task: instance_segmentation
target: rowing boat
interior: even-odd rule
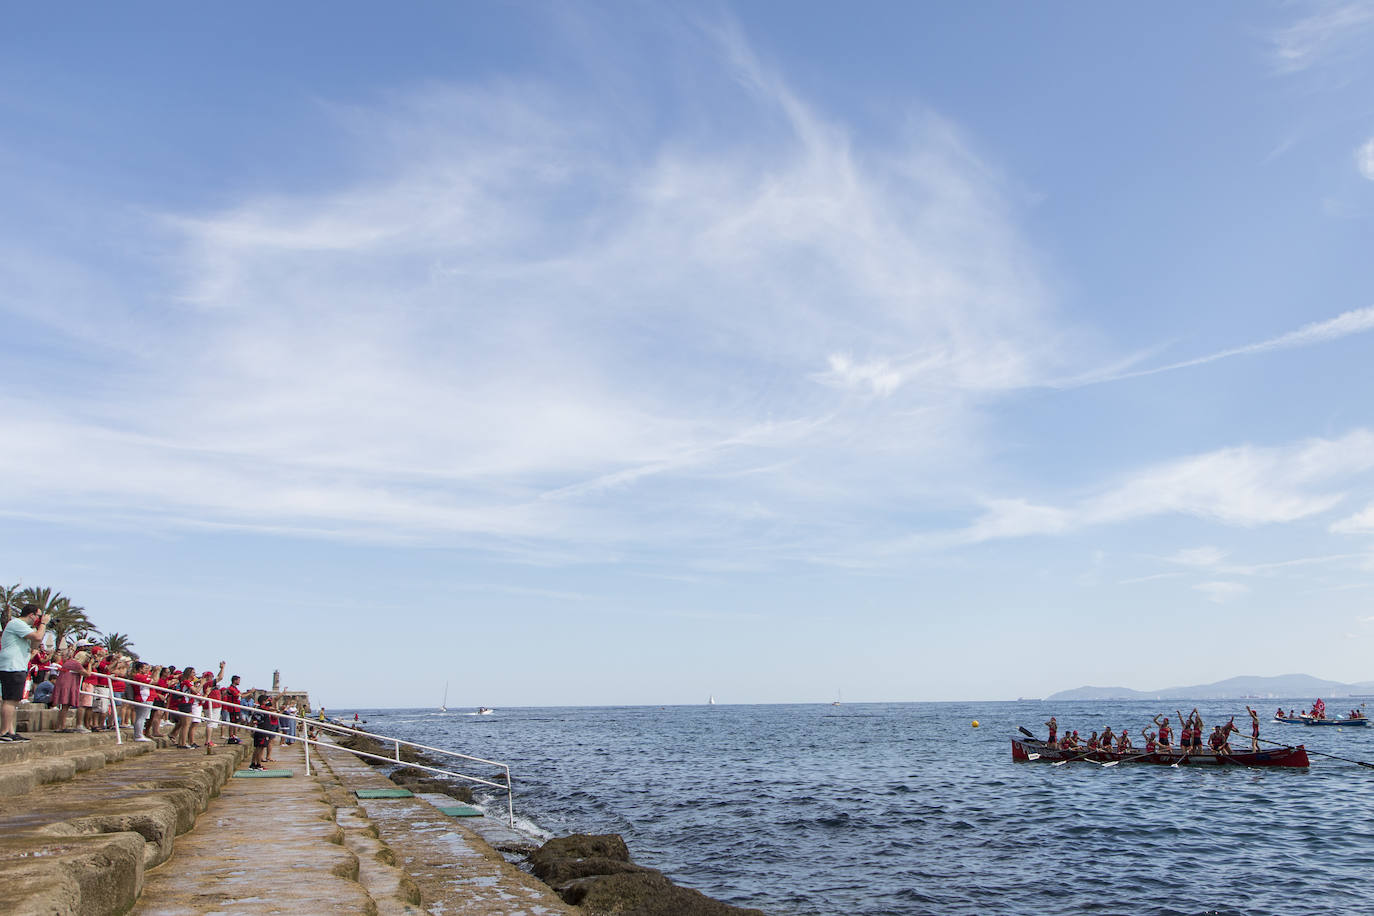
[[[1067,762],[1090,761],[1101,763],[1111,762],[1190,766],[1225,766],[1306,768],[1310,765],[1305,746],[1282,747],[1254,752],[1236,752],[1228,755],[1224,754],[1202,753],[1186,755],[1168,751],[1147,752],[1142,749],[1132,749],[1122,753],[1101,750],[1067,749],[1052,747],[1039,740],[1012,738],[1012,756],[1014,762],[1026,762],[1034,759],[1052,762]]]
[[[1313,726],[1334,726],[1369,727],[1369,718],[1317,718],[1306,714],[1298,716],[1275,716],[1273,721],[1285,724],[1297,724]]]

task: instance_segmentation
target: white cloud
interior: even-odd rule
[[[1354,2],[1327,2],[1315,4],[1317,11],[1275,32],[1272,39],[1275,63],[1280,72],[1293,73],[1308,69],[1319,63],[1342,58],[1362,52],[1366,34],[1374,24],[1374,4],[1363,0]]]
[[[1035,505],[1023,499],[988,500],[984,514],[970,526],[944,540],[961,544],[1000,538],[1060,534],[1092,526],[1121,523],[1166,514],[1193,515],[1237,527],[1297,521],[1329,510],[1341,502],[1345,494],[1331,488],[1374,467],[1374,433],[1360,428],[1338,439],[1315,439],[1280,447],[1241,446],[1206,453],[1141,469],[1119,482],[1065,506]],[[1213,547],[1176,555],[1174,561],[1203,566],[1222,557]],[[919,539],[908,544],[927,543],[929,539]]]
[[[835,354],[828,358],[829,370],[817,377],[824,383],[843,388],[865,390],[881,396],[890,395],[899,388],[903,380],[902,373],[892,368],[887,362],[880,360],[868,363],[855,363],[848,354]]]
[[[5,508],[161,524],[227,525],[337,537],[504,543],[508,549],[610,552],[625,544],[710,543],[751,564],[755,529],[768,525],[783,552],[823,555],[867,504],[922,485],[922,472],[976,463],[981,450],[979,399],[1043,376],[1061,357],[1036,264],[995,174],[952,123],[918,112],[885,148],[858,147],[844,125],[822,116],[758,61],[738,36],[725,38],[721,82],[734,87],[726,103],[749,112],[748,129],[661,138],[636,134],[620,108],[524,85],[431,89],[371,110],[339,108],[340,142],[369,163],[369,174],[317,192],[254,195],[218,212],[170,214],[140,231],[175,254],[171,301],[107,284],[100,310],[52,288],[30,290],[35,314],[63,335],[78,327],[89,345],[106,344],[100,371],[72,367],[75,392],[5,402],[8,432],[35,447],[0,454],[0,490]]]
[[[1333,523],[1330,530],[1334,533],[1363,535],[1368,534],[1374,534],[1374,502],[1361,511]]]
[[[1249,586],[1242,583],[1223,581],[1211,581],[1195,584],[1194,589],[1203,593],[1214,603],[1224,603],[1242,597],[1250,591]]]
[[[1144,356],[1133,357],[1120,365],[1088,373],[1074,378],[1051,382],[1052,387],[1069,388],[1148,376],[1201,365],[1237,356],[1246,356],[1325,343],[1352,335],[1374,331],[1374,306],[1347,311],[1333,318],[1310,323],[1292,331],[1255,343],[1222,350],[1203,356],[1146,369],[1128,370],[1124,366],[1137,363]]]
[[[1374,181],[1374,138],[1370,138],[1356,150],[1355,158],[1357,169],[1364,178]]]

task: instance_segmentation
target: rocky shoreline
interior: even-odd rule
[[[765,916],[761,910],[733,906],[677,884],[656,869],[633,862],[624,839],[616,834],[594,835],[578,834],[549,840],[543,844],[502,845],[498,851],[552,888],[562,900],[592,916]],[[400,747],[400,762],[358,758],[382,771],[395,785],[417,792],[440,792],[464,802],[472,802],[472,789],[406,764],[441,765],[409,747]],[[344,747],[383,757],[393,757],[394,748],[359,729],[337,740]]]

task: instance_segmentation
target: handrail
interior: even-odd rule
[[[509,764],[435,747],[423,745],[393,736],[380,735],[324,719],[314,719],[272,710],[280,718],[290,719],[305,725],[304,735],[291,736],[305,745],[306,775],[311,775],[309,749],[312,744],[339,747],[332,742],[322,742],[309,737],[309,728],[332,730],[339,733],[359,734],[391,743],[395,746],[395,759],[349,748],[344,749],[355,755],[385,762],[401,762],[400,749],[402,745],[499,767],[504,771],[505,784],[458,772],[413,762],[406,764],[422,770],[461,779],[504,790],[508,797],[508,823],[514,828],[513,793]],[[261,712],[261,707],[247,706],[221,699],[217,700],[201,695],[150,684],[115,675],[99,675],[110,680],[111,711],[114,717],[117,744],[123,744],[118,724],[118,701],[152,710],[159,708],[149,701],[117,699],[113,683],[134,684],[144,689],[186,697],[202,704],[216,703],[221,706],[251,712]],[[246,731],[281,736],[280,732],[239,723],[221,722],[227,728],[242,728]],[[211,723],[207,714],[201,717],[207,726]],[[178,715],[184,715],[174,710],[167,710]]]

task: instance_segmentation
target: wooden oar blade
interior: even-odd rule
[[[1026,737],[1034,739],[1035,735],[1029,730],[1023,726],[1018,726],[1018,731]]]
[[[1119,760],[1114,760],[1102,764],[1103,768],[1108,768],[1116,766],[1122,761]]]

